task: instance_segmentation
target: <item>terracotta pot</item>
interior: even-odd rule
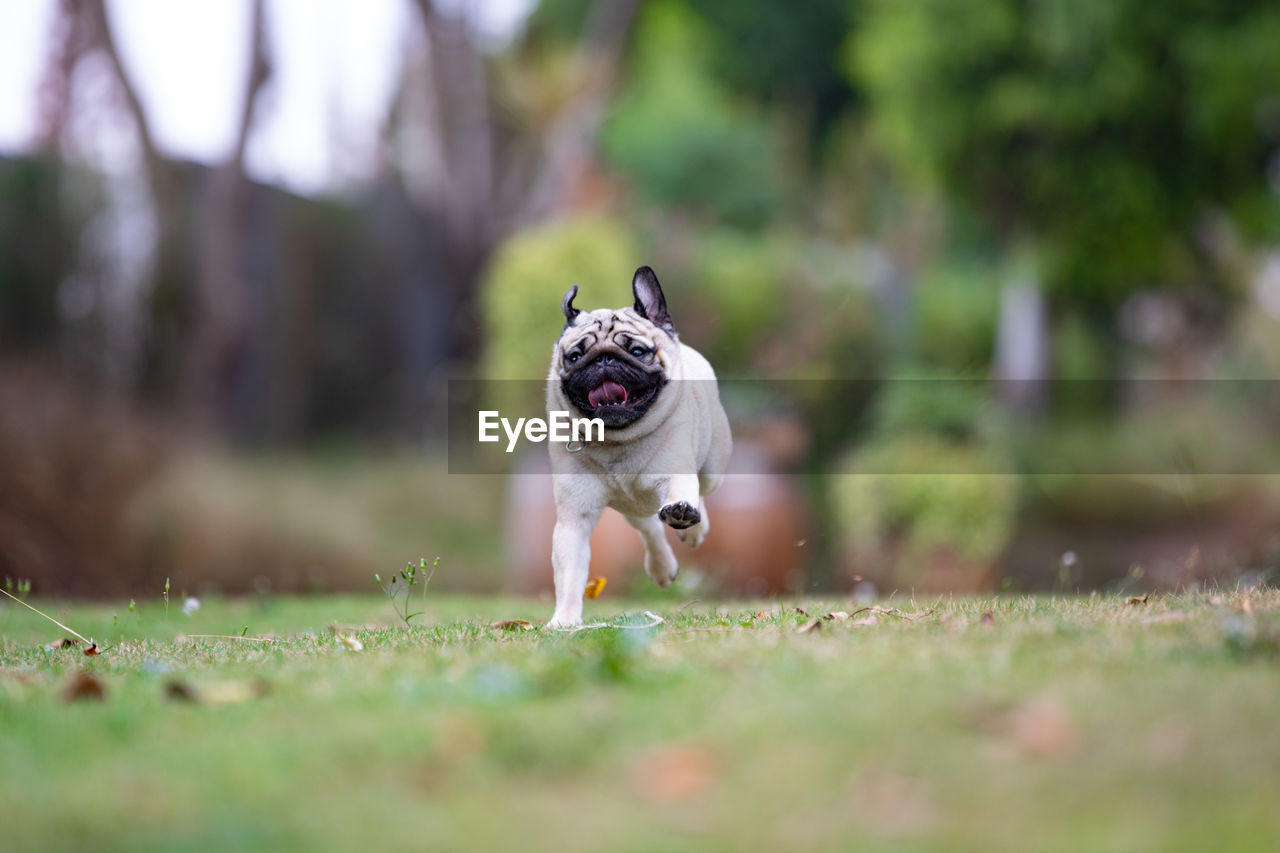
[[[722,487],[706,500],[711,526],[706,542],[696,551],[685,546],[671,529],[667,532],[680,564],[680,573],[687,585],[692,575],[706,582],[704,588],[735,595],[769,595],[798,589],[803,585],[806,560],[803,503],[790,478],[769,471],[767,455],[749,444],[739,444]],[[555,517],[551,478],[545,456],[529,457],[510,479],[506,517],[508,560],[511,589],[526,593],[552,590],[551,541]],[[643,572],[643,549],[638,535],[619,513],[606,509],[591,538],[591,575],[607,577],[611,590],[643,590],[649,582]]]

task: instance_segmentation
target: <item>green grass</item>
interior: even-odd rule
[[[209,602],[191,617],[151,602],[130,614],[124,605],[34,603],[106,646],[98,657],[42,647],[61,632],[10,602],[0,606],[0,847],[6,850],[655,849],[1267,850],[1280,849],[1280,660],[1280,593],[1239,594],[1158,596],[1133,607],[1116,597],[967,599],[884,603],[907,616],[858,614],[805,633],[796,603],[812,614],[855,609],[848,601],[694,603],[682,610],[678,599],[588,602],[589,620],[653,609],[668,620],[658,630],[588,630],[574,635],[491,630],[494,619],[545,619],[549,602],[429,595],[425,626],[400,627],[385,600],[369,596]],[[106,688],[105,701],[64,701],[65,686],[80,671],[94,673]],[[352,652],[328,629],[349,624],[365,648]],[[197,633],[238,635],[247,626],[247,636],[274,636],[272,643],[196,638]],[[186,702],[167,697],[173,682],[211,701]]]

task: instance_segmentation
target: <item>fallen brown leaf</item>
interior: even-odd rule
[[[510,631],[511,630],[528,630],[532,628],[532,624],[528,621],[519,619],[509,619],[496,621],[490,624],[491,628]]]
[[[584,597],[594,599],[598,597],[604,589],[607,583],[607,578],[603,577],[593,577],[588,580],[584,593]]]
[[[94,674],[82,672],[75,675],[67,686],[63,693],[64,701],[96,700],[100,701],[105,699],[105,687]]]
[[[355,652],[361,652],[364,648],[363,644],[359,639],[354,636],[335,631],[336,636],[339,642],[347,648]]]
[[[92,656],[100,654],[99,646],[95,642],[90,645],[84,649],[83,654],[86,656]]]
[[[808,633],[820,629],[822,625],[822,619],[814,619],[802,625],[798,630],[798,633]]]
[[[1146,604],[1151,593],[1149,592],[1143,596],[1139,597],[1136,596],[1127,598],[1125,603],[1129,606],[1137,606]]]
[[[804,610],[797,606],[794,610],[796,614],[807,617],[809,614]]]
[[[755,614],[755,618],[759,619],[768,618],[769,614],[765,611],[761,610],[763,611],[759,611]]]
[[[79,645],[80,641],[76,638],[64,638],[45,644],[44,648],[51,650],[58,650],[69,647]]]
[[[843,611],[835,611],[825,615],[823,618],[826,621],[845,621],[850,619],[850,613]]]

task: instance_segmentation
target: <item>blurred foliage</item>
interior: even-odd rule
[[[851,379],[873,377],[879,364],[878,306],[863,276],[856,250],[776,227],[761,233],[729,228],[700,230],[686,237],[686,245],[673,263],[680,277],[679,292],[680,313],[674,319],[684,339],[698,347],[723,374],[781,379]]]
[[[692,281],[696,294],[690,320],[705,341],[705,353],[720,370],[731,374],[750,370],[759,351],[781,326],[786,328],[789,310],[788,293],[796,297],[789,273],[794,261],[794,248],[784,236],[776,235],[759,238],[736,231],[724,229],[705,233],[694,247],[696,258]]]
[[[729,88],[716,79],[709,68],[712,47],[707,29],[684,4],[670,0],[655,0],[642,8],[634,37],[630,76],[603,128],[601,143],[606,158],[634,181],[638,189],[652,202],[741,225],[762,225],[776,212],[781,190],[778,147],[767,119],[748,103],[734,99]]]
[[[1029,508],[1044,517],[1075,522],[1146,525],[1184,518],[1190,514],[1225,510],[1256,497],[1264,474],[1280,470],[1280,455],[1272,438],[1275,426],[1264,418],[1267,398],[1273,396],[1273,382],[1227,382],[1171,386],[1133,384],[1127,390],[1149,392],[1154,398],[1135,405],[1131,413],[1117,417],[1062,419],[1014,434],[1008,446],[1026,482]]]
[[[718,77],[735,90],[795,111],[808,112],[809,124],[817,137],[849,106],[853,93],[848,81],[840,70],[840,55],[858,4],[849,0],[808,0],[802,3],[752,3],[739,0],[694,0],[688,7],[706,23],[712,45],[711,64]]]
[[[142,577],[155,588],[161,578],[172,573],[175,587],[228,594],[375,590],[374,573],[390,575],[425,553],[442,557],[430,589],[492,589],[500,586],[501,540],[494,536],[494,506],[500,502],[501,482],[495,477],[448,475],[449,488],[441,488],[448,469],[443,455],[356,448],[351,452],[235,456],[214,452],[183,455],[128,502],[128,533],[133,549],[133,589]],[[124,579],[94,578],[121,590]]]
[[[993,384],[984,381],[953,378],[932,378],[903,370],[885,383],[873,406],[872,423],[875,434],[884,437],[914,433],[958,441],[989,439],[997,435],[1004,425],[1005,414],[993,397]]]
[[[6,362],[0,370],[0,575],[33,579],[36,593],[102,594],[135,588],[143,578],[128,529],[129,513],[134,501],[164,466],[174,446],[157,423],[141,418],[120,399],[63,381],[46,369]]]
[[[911,353],[920,365],[953,375],[982,376],[986,374],[993,352],[998,311],[998,282],[990,269],[950,264],[926,269],[918,276],[913,285]]]
[[[1122,295],[1155,281],[1176,282],[1195,272],[1196,262],[1185,246],[1191,228],[1209,205],[1236,213],[1237,222],[1253,233],[1277,226],[1277,204],[1265,174],[1279,132],[1280,8],[1268,0],[1223,4],[1189,0],[1155,4],[1134,0],[1099,2],[988,0],[973,2],[872,0],[851,44],[848,67],[867,93],[871,116],[885,146],[908,172],[946,189],[964,210],[976,214],[1003,238],[1025,235],[1039,244],[1050,284],[1063,296],[1080,303],[1115,304]]]
[[[76,266],[81,241],[92,212],[85,194],[96,190],[94,176],[86,173],[66,174],[74,168],[52,157],[28,157],[17,159],[0,158],[0,349],[37,348],[54,340],[60,324],[59,291]]]
[[[525,28],[525,40],[548,41],[562,44],[573,43],[581,36],[594,0],[539,0],[530,16]]]
[[[614,221],[605,219],[577,219],[552,223],[517,234],[501,246],[484,278],[481,304],[486,326],[486,346],[482,376],[486,379],[543,379],[549,367],[553,345],[562,327],[561,298],[574,283],[580,287],[575,306],[585,310],[626,307],[634,301],[630,287],[638,253],[628,229]]]
[[[935,587],[940,581],[958,587],[984,585],[990,581],[1000,556],[1012,536],[1018,503],[1018,481],[1002,458],[995,451],[917,433],[879,439],[845,457],[838,466],[839,475],[830,478],[836,520],[849,553],[851,571],[899,589]],[[951,580],[928,575],[938,569]]]

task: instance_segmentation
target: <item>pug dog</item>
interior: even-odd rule
[[[668,587],[677,574],[677,561],[663,527],[673,527],[688,546],[698,548],[710,530],[704,498],[719,487],[733,446],[729,422],[720,402],[714,371],[704,356],[678,339],[658,278],[650,267],[642,266],[633,274],[633,307],[584,311],[572,305],[579,287],[572,286],[561,303],[566,323],[554,348],[547,384],[548,411],[567,411],[604,421],[604,440],[549,444],[557,516],[552,551],[556,604],[549,628],[581,625],[584,590],[589,576],[589,537],[606,506],[616,509],[638,531],[645,548],[644,570],[659,587]]]

